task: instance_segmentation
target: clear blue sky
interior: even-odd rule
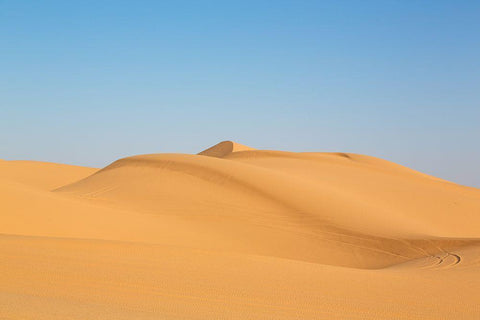
[[[41,160],[101,167],[120,157],[141,153],[178,152],[194,153],[222,140],[230,139],[253,147],[297,151],[345,151],[378,156],[459,183],[480,187],[480,1],[420,1],[406,0],[388,1],[199,1],[28,1],[0,0],[0,158]]]

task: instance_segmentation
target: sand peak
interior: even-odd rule
[[[236,142],[227,140],[228,141],[223,141],[217,144],[198,153],[198,155],[201,155],[220,158],[232,153],[241,151],[256,150],[256,149],[237,143]]]

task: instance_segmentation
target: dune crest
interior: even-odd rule
[[[247,146],[231,141],[223,141],[219,143],[205,150],[204,150],[197,154],[206,156],[215,157],[221,158],[233,153],[243,151],[257,150],[255,149]]]

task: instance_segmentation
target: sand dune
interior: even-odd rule
[[[0,179],[3,181],[7,180],[12,182],[19,183],[24,185],[49,191],[53,189],[78,180],[87,176],[97,171],[97,169],[77,166],[35,161],[4,161],[0,161]]]
[[[0,161],[0,284],[0,318],[17,319],[398,319],[479,319],[480,190],[451,183],[378,158],[346,153],[300,153],[258,150],[230,141],[224,141],[195,155],[181,154],[157,154],[134,156],[118,160],[101,170],[29,161]]]

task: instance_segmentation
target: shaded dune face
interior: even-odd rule
[[[0,318],[13,319],[404,319],[478,319],[480,248],[480,190],[459,185],[377,158],[349,153],[302,153],[255,149],[230,141],[224,141],[197,154],[150,154],[123,158],[100,170],[89,168],[30,161],[0,161]]]

